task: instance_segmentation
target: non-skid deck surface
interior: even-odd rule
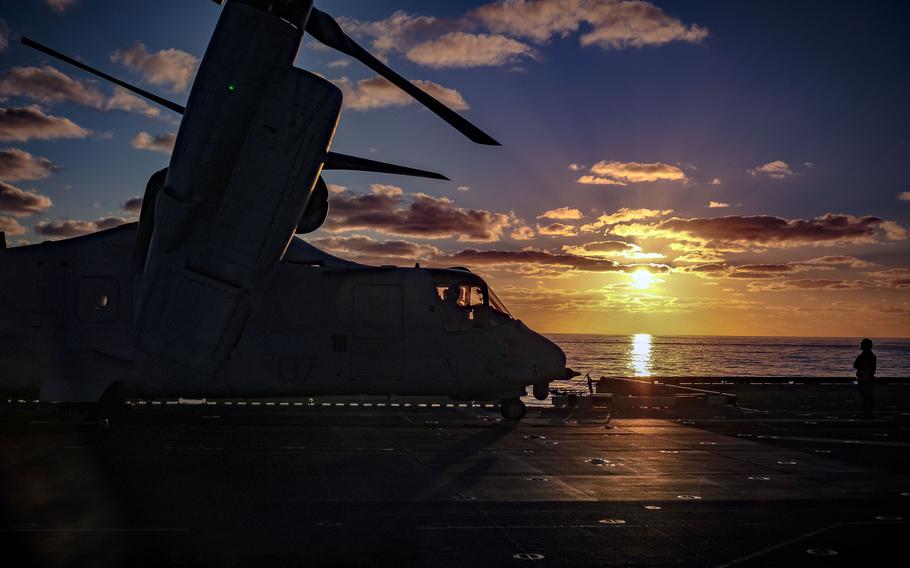
[[[846,412],[763,411],[705,408],[683,416],[655,410],[656,415],[575,422],[534,409],[519,426],[504,424],[490,411],[471,409],[436,410],[218,407],[137,407],[111,427],[55,423],[38,410],[9,407],[0,414],[0,544],[9,566],[225,565],[368,566],[722,566],[855,565],[890,556],[900,565],[910,533],[910,426],[898,410],[871,422],[848,420]]]

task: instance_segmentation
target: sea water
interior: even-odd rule
[[[644,334],[626,335],[548,334],[566,353],[568,367],[594,378],[602,376],[633,377],[854,377],[852,364],[859,351],[859,338],[664,336]],[[877,357],[877,377],[910,377],[910,339],[875,339],[874,351]]]

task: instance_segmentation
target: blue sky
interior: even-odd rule
[[[474,145],[417,105],[345,110],[333,147],[337,151],[441,171],[454,181],[443,183],[352,173],[327,172],[326,178],[348,197],[374,192],[373,183],[401,188],[403,208],[416,192],[450,200],[449,209],[490,213],[492,236],[482,242],[459,235],[412,234],[389,227],[345,227],[343,222],[312,237],[348,257],[383,260],[344,239],[359,235],[380,243],[403,241],[412,244],[415,258],[442,261],[467,248],[494,252],[530,250],[614,261],[616,271],[581,270],[576,259],[555,259],[556,264],[482,261],[480,267],[529,320],[556,331],[742,333],[743,323],[770,334],[781,314],[798,314],[822,323],[800,327],[796,334],[821,334],[842,317],[823,308],[842,301],[842,313],[878,305],[874,323],[838,324],[837,333],[864,332],[906,336],[910,269],[906,229],[910,222],[908,164],[910,42],[908,8],[902,2],[653,2],[643,16],[621,2],[574,0],[499,3],[487,2],[319,2],[317,7],[337,17],[366,48],[376,47],[401,74],[455,90],[470,107],[464,114],[504,144],[500,149]],[[144,44],[146,56],[173,49],[200,59],[221,9],[209,1],[121,2],[78,0],[51,6],[56,0],[0,0],[9,45],[0,55],[0,80],[14,69],[48,64],[88,86],[91,78],[17,44],[24,34],[183,104],[188,94],[168,82],[153,83],[148,70],[111,60],[113,52]],[[8,240],[42,241],[33,228],[37,222],[129,217],[120,205],[141,193],[149,174],[168,163],[167,153],[136,148],[133,140],[141,131],[153,136],[175,132],[179,119],[164,109],[158,117],[67,102],[51,104],[0,91],[7,109],[37,104],[48,114],[69,119],[93,133],[81,138],[0,142],[55,163],[53,176],[7,182],[50,198],[54,206],[16,220],[27,231]],[[422,62],[409,50],[459,32],[528,52],[489,64],[451,67]],[[552,35],[542,40],[522,33],[525,9],[554,6],[608,14],[601,23],[584,22],[563,35],[551,20]],[[312,47],[308,39],[297,64],[336,82],[346,76],[351,86],[374,75],[357,62],[338,67],[344,56]],[[808,230],[795,236],[718,234],[742,229],[742,222],[706,229],[702,220],[727,217],[771,216]],[[671,27],[679,33],[665,41],[631,36],[619,44],[580,45],[586,33],[638,25],[630,17]],[[418,16],[434,16],[440,27],[394,37],[400,43],[387,51],[375,43],[397,10],[410,22]],[[653,256],[610,256],[585,244],[621,241]],[[631,289],[626,277],[639,263],[657,276],[647,290]],[[619,223],[582,228],[621,210],[640,211]],[[509,25],[494,26],[474,11],[492,5]],[[667,177],[636,180],[625,176],[638,164]],[[557,208],[577,209],[581,218],[537,218]],[[728,319],[718,321],[717,302],[738,303]],[[565,299],[559,303],[527,300],[544,290]],[[614,182],[598,185],[578,183],[585,176]],[[816,221],[827,214],[844,214],[849,219]],[[841,221],[860,232],[837,233]],[[809,262],[835,256],[857,259]],[[686,223],[659,225],[676,217]],[[95,84],[108,97],[110,86]],[[638,302],[649,308],[624,309]],[[592,310],[604,316],[591,322]]]

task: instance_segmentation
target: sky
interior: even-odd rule
[[[354,60],[306,39],[296,64],[337,84],[346,102],[333,150],[443,172],[451,183],[351,172],[326,172],[331,196],[328,222],[306,240],[339,256],[367,263],[471,268],[483,276],[516,316],[538,331],[578,333],[910,337],[910,74],[910,9],[904,3],[549,0],[454,1],[443,3],[327,0],[316,3],[364,47],[502,142],[501,148],[475,145]],[[206,0],[165,0],[123,3],[110,0],[0,0],[0,226],[12,247],[71,237],[135,220],[148,176],[167,164],[180,117],[19,44],[23,34],[183,105],[221,9]]]

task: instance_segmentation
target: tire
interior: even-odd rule
[[[100,415],[99,407],[97,403],[59,403],[55,409],[55,413],[65,422],[72,422],[76,423],[85,422],[91,422],[97,420]]]
[[[547,399],[549,395],[549,383],[539,383],[533,385],[533,394],[536,399],[542,401]]]
[[[510,421],[519,421],[526,415],[526,405],[518,398],[500,400],[499,410],[505,420]]]

